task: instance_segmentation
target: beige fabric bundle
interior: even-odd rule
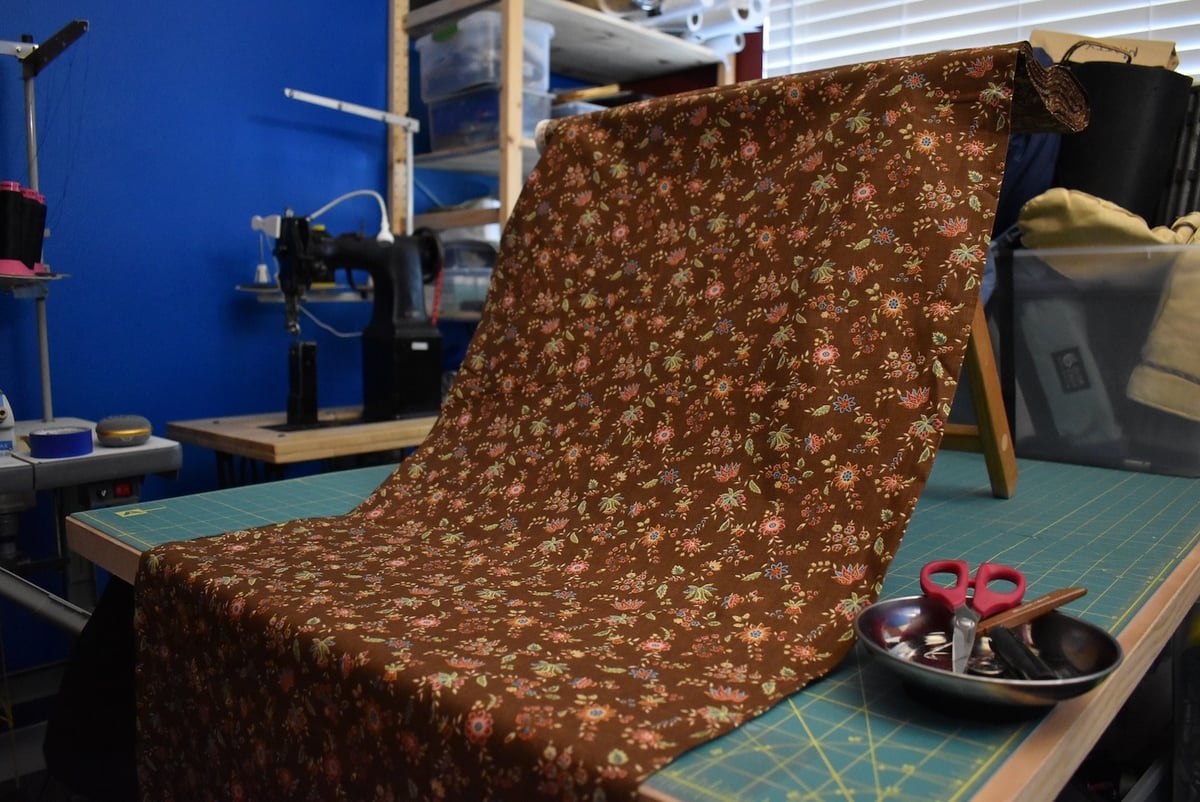
[[[1185,250],[1147,251],[1145,259],[1134,263],[1124,253],[1107,258],[1093,254],[1064,254],[1043,259],[1055,270],[1073,280],[1138,278],[1151,271],[1168,270],[1160,305],[1142,353],[1142,360],[1132,373],[1126,389],[1130,399],[1172,414],[1200,421],[1200,306],[1200,211],[1179,218],[1172,226],[1149,227],[1142,218],[1113,203],[1077,190],[1054,188],[1030,200],[1022,209],[1018,222],[1024,246],[1035,249],[1062,249],[1088,247],[1155,246],[1196,246]]]

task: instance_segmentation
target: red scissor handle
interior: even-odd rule
[[[920,576],[920,586],[925,595],[941,602],[953,610],[965,605],[970,601],[971,607],[982,617],[987,617],[1018,605],[1022,600],[1027,582],[1021,572],[1011,567],[996,563],[982,563],[972,580],[969,571],[969,566],[964,560],[935,560],[923,566]],[[954,583],[948,586],[937,582],[933,577],[938,574],[950,574],[954,576]],[[1001,590],[991,586],[993,582],[1006,582],[1014,584],[1014,588]],[[974,587],[974,596],[968,599],[968,590]]]
[[[967,599],[967,592],[971,583],[968,564],[962,560],[943,559],[930,562],[923,566],[920,576],[920,586],[925,595],[941,602],[952,611],[964,605]],[[933,579],[935,574],[953,574],[955,579],[952,585],[946,586]]]
[[[985,618],[1016,606],[1021,603],[1026,587],[1026,580],[1021,572],[1009,566],[995,563],[982,563],[976,573],[974,581],[974,593],[972,605],[976,612]],[[997,581],[1011,583],[1016,587],[1002,590],[993,587],[992,583]]]

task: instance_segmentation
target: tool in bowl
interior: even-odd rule
[[[1050,611],[1086,595],[1086,587],[1067,587],[1052,591],[1032,600],[1023,602],[1019,605],[1010,609],[982,620],[977,627],[977,634],[981,635],[987,633],[991,628],[1001,626],[1013,628],[1029,622]]]
[[[984,562],[980,565],[974,577],[970,575],[969,565],[963,560],[934,560],[923,566],[920,576],[920,585],[924,594],[948,608],[953,614],[952,652],[951,665],[954,673],[964,673],[974,646],[978,625],[981,620],[1017,606],[1021,603],[1026,586],[1025,576],[1015,568],[997,563]],[[954,580],[953,584],[945,585],[933,578],[942,574],[950,574]],[[1005,587],[1010,582],[1014,587]]]

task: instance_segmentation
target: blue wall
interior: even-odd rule
[[[383,124],[285,98],[283,88],[290,87],[383,109],[388,99],[388,0],[257,2],[214,0],[208,2],[3,0],[0,40],[44,42],[72,19],[87,19],[90,30],[36,78],[40,188],[48,202],[46,263],[70,277],[51,283],[47,300],[54,414],[92,420],[123,412],[145,415],[161,437],[168,421],[282,410],[286,406],[288,337],[281,305],[260,303],[234,286],[251,282],[259,255],[258,235],[249,228],[252,215],[311,212],[348,190],[373,189],[386,196],[387,134]],[[35,303],[0,291],[0,385],[21,421],[42,417]],[[360,341],[335,337],[304,321],[302,337],[318,341],[319,400],[323,407],[361,402]],[[28,181],[21,63],[9,55],[0,57],[0,180]],[[65,635],[3,602],[0,608],[10,671],[63,656]],[[145,499],[212,490],[216,485],[215,457],[207,450],[186,446],[178,478],[148,477]],[[495,181],[426,172],[419,181],[446,204],[494,191]],[[53,549],[53,522],[46,499],[22,518],[20,545],[25,553],[40,558]],[[333,232],[377,230],[380,212],[372,200],[357,197],[321,218]],[[342,331],[361,330],[371,310],[361,304],[313,304],[318,316]],[[471,327],[444,325],[450,359],[461,355]],[[53,572],[32,579],[62,593]],[[431,205],[429,195],[415,194],[418,212]],[[293,475],[319,468],[299,465]]]
[[[168,3],[159,0],[87,1],[5,0],[0,40],[15,41],[25,32],[41,43],[73,18],[87,19],[91,29],[37,78],[40,186],[48,205],[47,264],[70,277],[51,284],[48,301],[54,414],[93,420],[118,412],[143,414],[162,437],[166,421],[281,410],[286,402],[286,334],[281,305],[261,304],[233,287],[251,281],[259,258],[257,235],[248,227],[251,216],[279,213],[288,207],[307,214],[344,192],[368,187],[386,195],[386,131],[380,123],[286,99],[282,89],[291,87],[380,109],[387,106],[388,0]],[[0,297],[0,383],[20,420],[41,416],[34,303],[2,293]],[[360,402],[359,341],[336,338],[305,322],[302,336],[319,342],[319,399],[322,407]],[[0,60],[0,179],[27,181],[20,63],[9,55]],[[212,453],[186,446],[182,476],[171,482],[150,481],[147,496],[210,490],[215,480]],[[333,232],[378,229],[378,210],[372,201],[358,197],[322,218]],[[366,304],[320,305],[314,311],[340,330],[357,330],[367,320]],[[487,192],[488,186],[434,175],[422,179],[447,203]],[[418,194],[418,210],[429,204]]]

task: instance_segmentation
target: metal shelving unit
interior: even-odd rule
[[[569,0],[440,0],[409,11],[406,0],[393,0],[392,89],[393,108],[403,108],[407,104],[408,37],[421,36],[477,10],[498,7],[502,16],[502,40],[500,137],[495,145],[433,152],[416,156],[411,166],[499,176],[500,208],[493,219],[503,224],[519,193],[524,178],[537,159],[536,145],[521,133],[522,48],[525,17],[550,22],[556,29],[549,48],[553,72],[591,83],[604,84],[660,76],[699,66],[719,65],[719,83],[732,83],[734,74],[730,62],[708,48]],[[467,225],[441,215],[437,218],[418,217],[415,225]],[[393,180],[392,208],[403,208],[395,195],[399,182]],[[404,96],[398,94],[398,82],[403,72]],[[400,163],[393,155],[393,168]]]

